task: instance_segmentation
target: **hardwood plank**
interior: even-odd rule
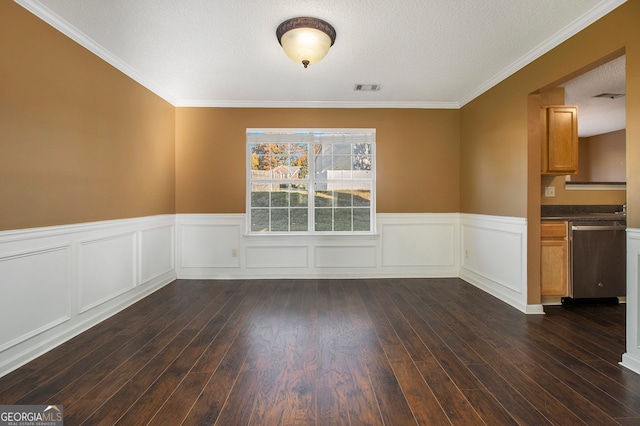
[[[292,282],[277,282],[272,290],[268,302],[258,307],[251,320],[249,325],[242,330],[219,362],[203,365],[199,362],[194,368],[194,372],[208,371],[212,373],[208,382],[205,386],[185,419],[183,424],[214,424],[218,418],[243,369],[255,370],[253,374],[255,383],[261,383],[263,375],[257,366],[266,364],[266,360],[279,325],[280,314],[287,302]],[[243,406],[244,411],[251,412],[253,404]]]
[[[529,339],[523,339],[521,334],[515,335],[510,327],[505,326],[506,321],[494,321],[491,327],[484,325],[480,322],[475,323],[476,327],[483,332],[486,340],[497,339],[504,339],[504,335],[511,337],[506,344],[498,345],[500,351],[507,351],[512,347],[520,350],[520,354],[525,352],[528,356],[521,360],[518,353],[511,353],[515,362],[521,367],[525,365],[532,366],[532,362],[541,366],[544,369],[535,369],[536,374],[528,373],[529,377],[537,381],[546,381],[545,390],[552,390],[558,388],[554,385],[559,379],[568,378],[564,382],[566,386],[563,392],[554,392],[553,395],[557,400],[566,401],[568,396],[573,396],[569,402],[563,404],[584,420],[589,419],[607,423],[612,421],[611,416],[604,415],[603,411],[610,412],[615,416],[621,416],[634,415],[632,410],[628,409],[592,384],[578,375],[567,372],[568,368],[560,362],[543,355],[540,347],[532,344]],[[479,311],[477,305],[467,300],[460,306],[448,306],[440,311],[440,315],[448,317],[450,321],[457,321],[464,322],[465,315],[468,316],[466,323],[474,316],[474,311]],[[580,399],[584,397],[589,401],[585,406]],[[579,388],[580,398],[572,391]],[[593,406],[600,407],[604,411],[594,410]],[[550,377],[543,377],[550,373]]]
[[[143,324],[143,321],[133,321],[134,318],[141,319],[141,312],[149,312],[157,309],[158,313],[175,303],[180,296],[172,293],[173,288],[179,286],[180,281],[175,281],[156,292],[165,294],[164,303],[160,300],[155,303],[148,298],[143,299],[112,317],[107,321],[101,322],[89,330],[67,341],[65,345],[60,345],[22,367],[4,376],[0,384],[0,392],[19,383],[24,385],[28,380],[31,384],[27,387],[33,388],[35,383],[37,387],[38,380],[31,377],[40,371],[47,379],[51,379],[51,371],[59,371],[59,367],[63,361],[68,364],[73,363],[74,357],[79,357],[91,351],[95,344],[94,340],[99,338],[102,342],[110,334],[114,335],[120,333],[130,324]]]
[[[211,330],[207,333],[200,333],[193,343],[203,348],[197,361],[193,362],[191,368],[182,381],[178,383],[173,393],[166,398],[163,405],[153,418],[164,419],[175,419],[170,423],[180,423],[185,418],[211,377],[211,372],[198,372],[196,366],[218,364],[226,353],[232,343],[248,321],[254,308],[262,299],[263,294],[270,288],[267,284],[257,291],[248,292],[249,297],[245,297],[238,308],[219,331],[213,336],[214,327],[217,322],[213,321],[206,325]]]
[[[185,349],[140,397],[118,421],[125,425],[140,422],[146,422],[151,419],[179,385],[193,366],[202,355],[231,318],[247,299],[250,308],[259,300],[260,292],[255,292],[247,294],[243,292],[233,296],[225,306],[212,318],[206,323],[202,320],[194,320],[186,330],[194,330],[198,333]],[[192,326],[194,322],[203,324],[197,327]]]
[[[293,376],[289,392],[285,399],[285,404],[283,420],[283,424],[297,425],[302,424],[315,424],[317,416],[317,377],[318,373],[317,362],[318,333],[317,318],[317,286],[315,282],[305,282],[303,289],[304,293],[301,302],[299,322],[299,326],[297,330],[292,362],[290,369]]]
[[[525,398],[514,389],[508,382],[489,366],[485,364],[479,364],[470,366],[475,375],[479,378],[496,399],[504,406],[509,408],[509,414],[523,424],[532,424],[539,425],[552,423],[546,418]]]
[[[188,307],[180,311],[177,311],[157,319],[162,325],[165,321],[169,321],[168,325],[155,335],[141,348],[135,351],[130,357],[128,353],[121,354],[124,361],[110,371],[103,369],[107,374],[88,391],[79,397],[75,394],[72,395],[77,397],[74,401],[65,405],[65,419],[72,421],[82,421],[113,396],[134,377],[140,372],[178,336],[185,330],[185,325],[189,323],[190,319],[194,313]],[[215,298],[210,305],[205,298],[199,298],[194,301],[187,296],[184,300],[188,306],[199,310],[204,306],[211,310],[212,314],[222,308],[228,301],[225,297]],[[196,330],[188,330],[195,336]]]
[[[142,369],[136,374],[108,400],[90,401],[95,409],[83,422],[93,425],[114,425],[129,408],[148,388],[167,367],[183,352],[185,347],[195,336],[195,331],[191,330],[183,330],[161,351]],[[74,423],[77,419],[71,415],[69,422]]]
[[[8,387],[0,396],[0,400],[18,402],[24,404],[39,403],[44,395],[56,396],[68,406],[76,399],[64,395],[64,389],[69,390],[72,384],[72,392],[74,397],[81,395],[88,390],[80,384],[86,383],[92,387],[95,383],[93,377],[87,382],[87,375],[95,366],[111,360],[112,354],[119,354],[131,344],[121,345],[127,336],[135,336],[128,338],[135,340],[137,336],[127,331],[124,321],[135,323],[130,326],[138,333],[144,329],[152,318],[147,311],[140,317],[140,321],[133,321],[131,315],[135,315],[136,310],[126,310],[117,315],[113,320],[114,326],[108,328],[109,320],[103,325],[92,329],[62,345],[69,354],[65,358],[65,362],[54,362],[45,366],[16,386]],[[190,305],[188,301],[180,302],[180,297],[185,298],[184,294],[180,296],[176,294],[175,299],[167,297],[169,305],[160,305],[166,313],[158,323],[153,325],[156,329],[163,324],[163,320],[172,321]],[[195,287],[187,290],[187,298],[198,291]],[[149,310],[153,313],[160,316],[162,311]],[[36,359],[35,364],[42,364],[41,359]],[[119,330],[118,334],[112,335],[112,330]],[[145,341],[154,336],[147,334]],[[95,343],[104,341],[101,345],[96,347]],[[139,306],[145,307],[144,303]]]
[[[315,400],[315,380],[302,382],[300,376],[293,373],[292,369],[294,362],[297,335],[299,330],[302,315],[302,296],[305,288],[299,283],[294,283],[289,294],[288,302],[278,319],[279,323],[271,347],[262,383],[254,389],[250,388],[256,395],[254,402],[254,409],[251,418],[253,424],[282,424],[291,399],[302,399],[309,407],[308,398]],[[238,407],[238,399],[245,399],[248,392],[243,386],[238,386],[231,392],[229,407]],[[224,409],[220,419],[220,424],[225,424],[237,417],[236,413],[228,414],[232,410]]]
[[[486,400],[478,398],[469,398],[475,401],[482,401],[483,408],[476,411],[465,396],[470,389],[463,393],[453,382],[439,363],[435,366],[429,363],[416,362],[424,379],[429,385],[438,399],[453,424],[463,424],[467,425],[483,423],[481,419],[490,424],[499,424],[510,417],[502,407],[495,403],[491,410],[487,410]],[[454,348],[457,355],[461,349],[464,359],[480,361],[479,356],[451,330],[435,316],[429,316],[430,328],[425,319],[418,310],[424,312],[415,295],[404,284],[395,286],[391,299],[398,308],[413,326],[421,340],[425,341],[424,336],[431,335],[437,330],[438,336],[448,342],[450,347]]]
[[[565,406],[560,403],[542,387],[536,383],[536,377],[527,376],[518,366],[519,353],[501,350],[506,348],[513,349],[503,344],[503,334],[494,333],[493,328],[483,324],[471,322],[472,315],[465,319],[465,312],[455,311],[451,307],[440,315],[449,315],[447,318],[450,324],[456,324],[456,332],[467,342],[471,345],[486,362],[488,367],[492,368],[498,376],[503,378],[512,389],[512,393],[519,393],[537,410],[548,418],[559,416],[563,419],[564,424],[582,424],[578,417]],[[478,370],[477,366],[472,366],[477,375]],[[479,378],[487,387],[486,380]]]
[[[365,403],[364,411],[366,411],[366,402],[376,398],[365,399],[363,390],[354,388],[354,383],[363,383],[354,379],[346,361],[352,356],[358,356],[357,350],[345,351],[344,346],[338,342],[341,331],[345,326],[344,322],[344,313],[340,304],[336,308],[337,298],[331,299],[331,282],[325,281],[318,284],[317,301],[318,346],[317,399],[318,420],[321,424],[350,425],[350,409],[355,406],[355,412],[359,413],[363,411],[362,403]],[[353,401],[348,397],[353,394]],[[382,423],[378,416],[378,424]]]
[[[180,425],[190,410],[210,378],[210,373],[199,373],[189,372],[180,383],[169,397],[165,400],[163,405],[149,421],[147,424],[152,425],[166,424],[167,425]]]
[[[550,308],[545,316],[526,315],[457,278],[430,279],[404,278],[400,279],[254,280],[177,280],[97,326],[0,379],[0,403],[64,404],[66,424],[308,424],[312,425],[391,424],[640,424],[640,376],[618,365],[625,341],[625,306]]]
[[[366,306],[370,320],[374,327],[379,343],[374,345],[366,346],[364,353],[370,373],[371,382],[380,410],[384,424],[415,424],[417,421],[397,379],[382,346],[394,344],[397,338],[394,331],[381,310],[367,284],[359,283],[357,288]]]

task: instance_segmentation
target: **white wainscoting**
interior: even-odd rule
[[[505,302],[526,313],[543,313],[541,305],[527,305],[527,226],[526,219],[509,217],[465,214],[460,214],[461,249],[460,254],[461,258],[460,277]]]
[[[217,214],[178,214],[176,220],[177,242],[177,275],[181,278],[219,279],[246,278],[332,278],[393,277],[457,277],[459,266],[458,213],[446,214],[377,214],[377,235],[338,236],[284,235],[245,235],[246,218],[244,214],[221,215]]]
[[[640,374],[640,319],[637,312],[640,308],[640,295],[639,291],[640,283],[640,229],[627,229],[627,287],[626,306],[627,310],[626,321],[626,352],[622,357],[622,365]]]
[[[64,226],[0,232],[0,372],[1,376],[116,313],[176,278],[228,279],[275,278],[460,277],[525,312],[542,313],[526,304],[526,219],[458,214],[426,214],[377,214],[377,234],[353,236],[293,236],[245,235],[245,214],[182,214],[110,221]]]
[[[175,217],[171,215],[128,219],[52,227],[0,232],[0,350],[0,377],[12,370],[98,323],[175,279]]]

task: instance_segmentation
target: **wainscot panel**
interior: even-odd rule
[[[309,247],[302,245],[287,245],[285,246],[249,246],[245,248],[246,264],[246,268],[309,268]]]
[[[315,247],[315,255],[314,264],[316,268],[376,268],[376,254],[377,250],[375,245],[364,246],[354,245],[349,245],[338,245],[327,246],[321,245]]]
[[[70,319],[71,312],[70,297],[71,281],[69,267],[70,245],[60,246],[9,255],[0,256],[0,295],[0,315],[2,322],[0,329],[0,352],[5,350]]]
[[[384,267],[455,267],[457,263],[457,220],[453,221],[449,217],[432,218],[428,220],[421,215],[408,218],[397,215],[386,215],[381,227],[382,241],[382,259]]]
[[[130,232],[124,234],[79,242],[79,276],[78,295],[80,312],[84,312],[112,299],[136,287],[136,232]]]
[[[196,268],[239,268],[238,251],[241,228],[241,224],[230,223],[228,214],[217,218],[220,222],[212,223],[206,221],[206,217],[200,216],[191,216],[193,222],[186,222],[178,224],[180,254],[179,252],[180,267],[185,269]]]
[[[638,315],[638,310],[640,306],[640,294],[639,290],[640,282],[640,229],[627,229],[627,292],[626,303],[627,307],[626,340],[626,352],[622,357],[622,365],[640,374],[640,319]]]
[[[458,213],[447,214],[378,214],[376,220],[379,231],[375,234],[353,235],[245,235],[246,219],[244,214],[184,214],[176,216],[178,259],[177,275],[181,278],[351,278],[376,277],[458,277]]]
[[[140,267],[141,275],[139,279],[142,284],[148,283],[167,274],[173,274],[175,269],[175,254],[174,245],[175,225],[170,225],[140,230]]]
[[[175,219],[173,215],[159,216],[0,232],[0,289],[2,296],[0,303],[0,377],[127,307],[176,278],[173,261],[175,251],[173,234]],[[143,259],[146,266],[140,266]]]
[[[461,232],[461,247],[460,254],[461,260],[460,277],[522,311],[527,313],[542,312],[541,309],[527,305],[526,252],[527,219],[479,215],[461,214],[460,222]]]

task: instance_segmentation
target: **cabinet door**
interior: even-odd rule
[[[550,106],[543,108],[542,114],[543,134],[542,149],[542,172],[546,174],[572,174],[577,173],[578,167],[578,145],[577,122],[577,107],[573,106]]]
[[[544,240],[541,241],[541,296],[568,296],[568,245],[566,239],[556,239]]]

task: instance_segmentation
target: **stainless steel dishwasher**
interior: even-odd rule
[[[571,277],[572,299],[597,299],[618,298],[626,295],[626,220],[612,220],[610,221],[578,221],[570,223]]]

